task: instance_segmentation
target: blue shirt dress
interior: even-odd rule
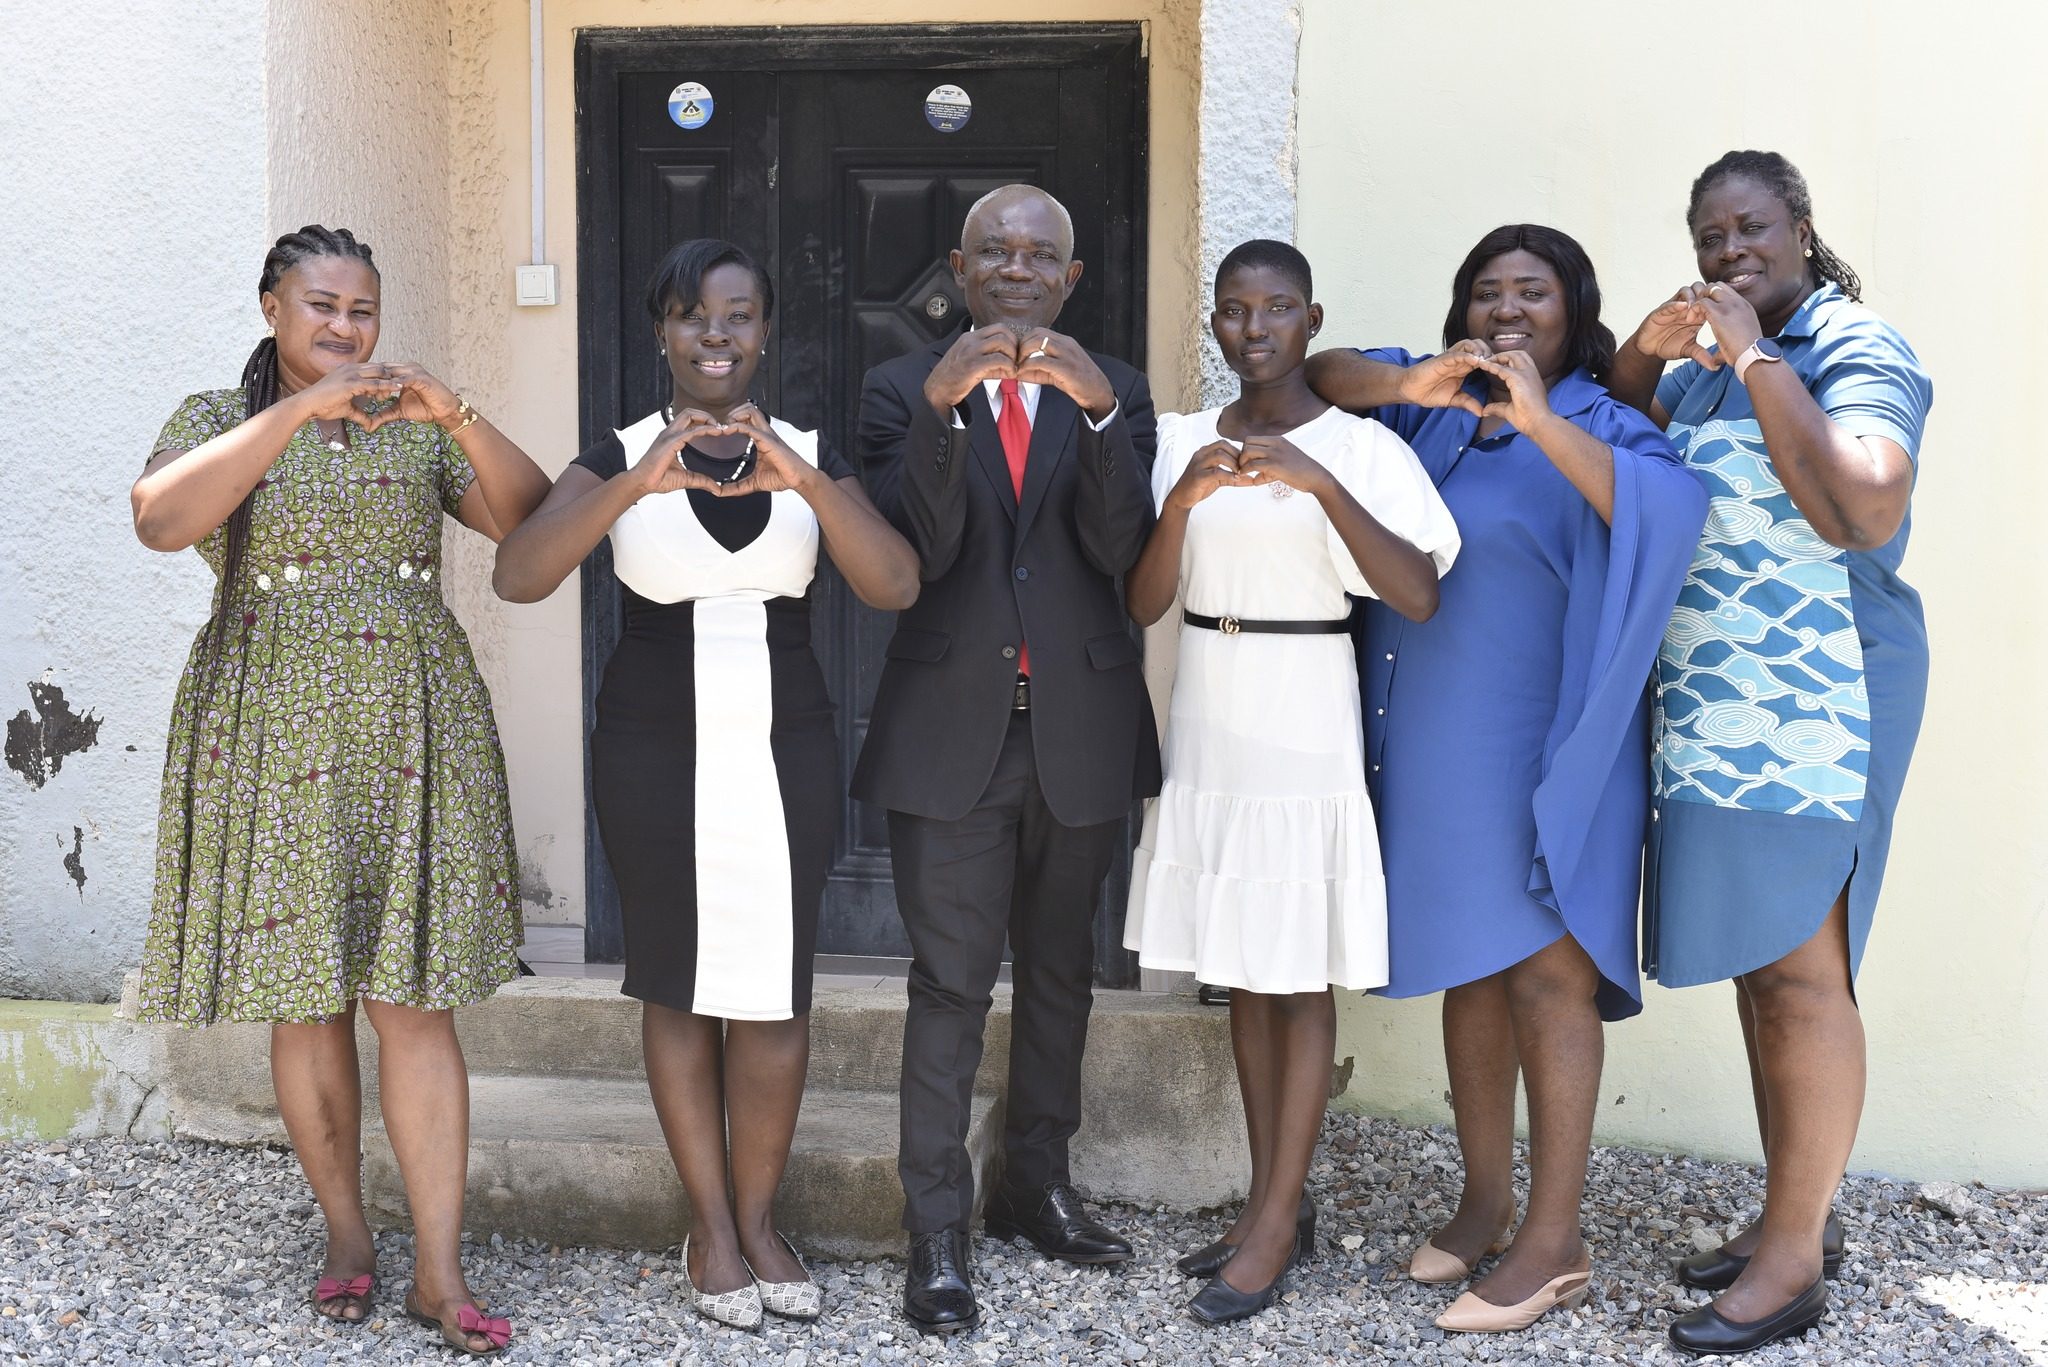
[[[1600,969],[1602,1017],[1619,1019],[1641,1010],[1636,937],[1643,844],[1649,808],[1647,687],[1652,663],[1706,514],[1706,494],[1656,427],[1579,369],[1551,388],[1551,409],[1613,448],[1616,490],[1611,528],[1532,440],[1509,426],[1477,440],[1478,416],[1453,408],[1391,407],[1372,414],[1411,443],[1464,534],[1460,560],[1442,582],[1440,607],[1428,623],[1411,623],[1376,603],[1366,604],[1360,649],[1369,772],[1387,880],[1390,978],[1382,993],[1399,998],[1437,992],[1501,972],[1570,933]],[[1376,350],[1366,356],[1404,366],[1416,359],[1401,350]]]
[[[1645,909],[1645,972],[1673,988],[1728,979],[1775,962],[1812,937],[1847,884],[1851,974],[1859,967],[1883,876],[1894,814],[1924,708],[1929,653],[1918,594],[1897,576],[1910,532],[1910,513],[1890,542],[1868,553],[1833,547],[1817,536],[1777,479],[1747,393],[1730,364],[1712,372],[1690,361],[1664,378],[1657,391],[1672,440],[1712,494],[1708,523],[1657,661],[1653,821]],[[1778,335],[1785,360],[1825,412],[1849,435],[1889,437],[1916,462],[1933,386],[1911,348],[1894,329],[1829,283],[1811,294]]]

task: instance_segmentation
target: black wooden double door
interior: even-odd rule
[[[1084,275],[1059,324],[1080,340],[1142,365],[1145,79],[1140,32],[1131,24],[747,30],[593,30],[578,36],[579,285],[582,432],[586,443],[653,410],[667,395],[667,376],[642,299],[653,267],[676,242],[707,235],[737,242],[775,273],[776,315],[755,398],[769,411],[850,451],[860,386],[867,368],[956,331],[967,319],[947,261],[972,202],[1003,183],[1043,184],[1071,210]],[[819,953],[887,957],[908,955],[891,888],[885,814],[845,798],[820,928]],[[862,606],[835,572],[822,563],[813,591],[813,636],[838,713],[841,794],[866,731],[892,617]],[[603,545],[583,574],[584,720],[619,631],[619,592]],[[622,957],[616,896],[592,817],[588,826],[586,951],[595,962]],[[1109,985],[1131,981],[1135,966],[1118,944],[1127,868],[1113,873],[1098,923],[1099,976]],[[672,117],[671,96],[690,82],[707,91],[710,117],[695,128],[705,102]],[[929,97],[941,86],[958,87],[967,100],[942,99],[928,118]]]

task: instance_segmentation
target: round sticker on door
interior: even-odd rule
[[[671,92],[668,99],[668,112],[673,122],[683,129],[694,130],[707,124],[713,115],[714,102],[710,92],[703,84],[693,81],[679,84]]]
[[[952,133],[964,128],[971,118],[972,102],[967,92],[955,85],[943,84],[931,89],[924,104],[924,117],[931,127],[942,133]]]

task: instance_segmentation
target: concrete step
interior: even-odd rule
[[[638,1001],[621,995],[615,982],[530,976],[506,985],[490,998],[455,1012],[457,1029],[471,1075],[512,1074],[644,1078]],[[269,1026],[225,1023],[202,1030],[165,1030],[166,1061],[171,1081],[172,1124],[179,1133],[231,1142],[281,1141],[269,1068]],[[900,981],[880,987],[821,988],[814,992],[808,1089],[894,1090],[900,1074],[904,995]],[[1009,1039],[1007,996],[999,996],[988,1023],[984,1060],[976,1090],[992,1095],[1003,1086]],[[356,1029],[367,1100],[376,1096],[375,1035],[360,1012]],[[134,975],[122,1010],[133,1019]]]
[[[660,1250],[679,1244],[689,1226],[690,1205],[673,1166],[644,1083],[630,1078],[493,1075],[473,1077],[466,1226],[472,1233],[532,1237],[555,1243]],[[896,1172],[897,1102],[894,1092],[826,1090],[807,1093],[777,1206],[776,1222],[804,1252],[836,1259],[902,1254],[902,1196]],[[379,1123],[365,1135],[365,1188],[373,1219],[400,1226],[408,1223],[402,1185],[387,1135]],[[980,1194],[1000,1145],[1001,1102],[977,1096],[968,1141]]]
[[[1082,1128],[1072,1147],[1073,1176],[1089,1191],[1143,1204],[1195,1210],[1240,1199],[1249,1175],[1226,1010],[1198,1005],[1187,995],[1097,992],[1083,1073]],[[551,1078],[562,1087],[581,1079],[617,1081],[645,1100],[637,1002],[620,996],[614,983],[588,980],[528,977],[455,1014],[467,1061],[479,1089],[491,1077]],[[268,1066],[268,1026],[227,1024],[200,1031],[164,1031],[167,1120],[174,1133],[232,1142],[283,1142]],[[878,986],[819,988],[815,994],[806,1109],[837,1092],[894,1094],[900,1075],[905,988],[898,980]],[[977,1094],[990,1099],[1005,1089],[1011,1027],[1010,996],[1002,993],[990,1014]],[[369,1115],[376,1112],[375,1036],[359,1019],[358,1038]],[[894,1121],[876,1152],[894,1156]]]

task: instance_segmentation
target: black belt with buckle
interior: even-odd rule
[[[1015,684],[1013,710],[1019,712],[1028,711],[1030,707],[1029,686],[1028,676],[1019,675]]]
[[[1183,621],[1188,625],[1230,635],[1243,633],[1266,634],[1343,634],[1349,631],[1349,621],[1345,619],[1325,620],[1274,620],[1242,619],[1231,616],[1214,617],[1183,611]]]

